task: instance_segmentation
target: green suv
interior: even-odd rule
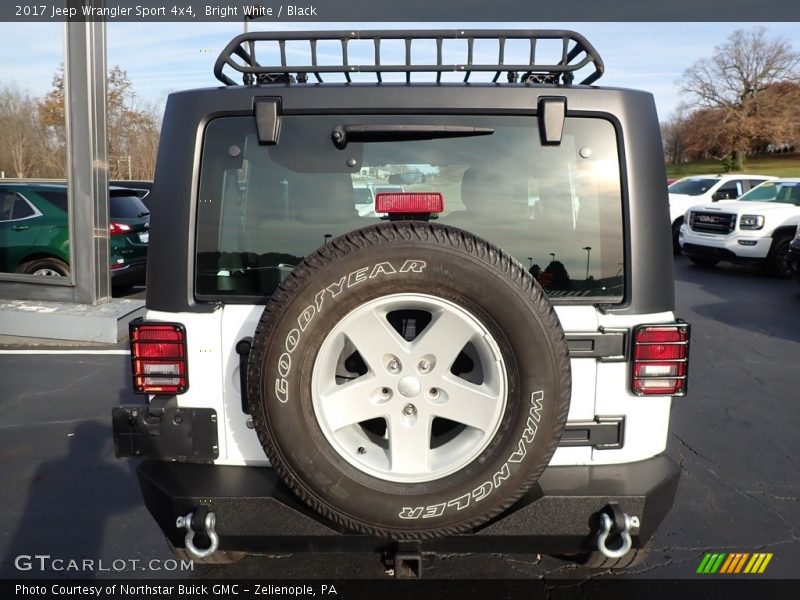
[[[29,183],[0,183],[0,271],[45,276],[64,277],[69,275],[69,238],[67,214],[67,187],[63,184]],[[149,211],[132,189],[110,187],[109,192],[109,256],[112,286],[122,287],[144,282],[149,232]]]

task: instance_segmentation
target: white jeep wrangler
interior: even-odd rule
[[[590,86],[603,72],[603,62],[584,37],[569,31],[366,32],[250,33],[233,39],[217,61],[216,74],[226,87],[171,94],[166,107],[153,192],[146,318],[130,327],[134,389],[147,397],[144,405],[120,407],[113,412],[117,455],[144,458],[137,470],[145,502],[176,551],[210,562],[227,562],[249,552],[375,550],[416,565],[423,550],[480,551],[548,553],[605,566],[626,566],[643,558],[648,542],[673,503],[680,470],[666,455],[671,399],[686,392],[689,327],[675,318],[664,162],[654,101],[648,93]],[[481,64],[471,54],[450,65],[441,51],[435,64],[382,64],[382,40],[414,45],[420,39],[446,48],[451,41],[494,40],[501,48],[497,63]],[[333,40],[343,48],[341,65],[318,65],[316,43]],[[375,64],[357,64],[346,48],[351,40],[369,40]],[[309,50],[308,65],[287,66],[283,49],[287,41]],[[555,64],[535,64],[533,50],[548,42],[564,50]],[[530,52],[517,62],[502,53],[506,39],[530,44]],[[357,189],[377,189],[374,211],[358,211]],[[355,71],[373,73],[373,82],[350,81]],[[245,85],[235,85],[229,70],[243,72]],[[440,81],[456,71],[461,82]],[[401,190],[379,191],[402,180]],[[336,71],[342,82],[325,82]]]

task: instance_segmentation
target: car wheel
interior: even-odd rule
[[[681,248],[679,242],[679,235],[681,226],[683,223],[683,219],[678,219],[672,226],[673,255],[681,255]]]
[[[792,269],[789,260],[789,249],[792,237],[781,237],[773,240],[772,246],[766,260],[766,266],[768,273],[776,277],[787,278],[792,275]]]
[[[569,353],[560,323],[545,293],[520,263],[484,240],[452,227],[420,222],[399,222],[368,227],[333,240],[305,259],[283,282],[268,303],[255,332],[248,370],[248,390],[255,429],[272,466],[294,493],[323,516],[343,526],[366,534],[399,539],[416,539],[456,533],[480,525],[509,507],[537,481],[555,451],[566,421],[571,387]]]
[[[68,264],[54,257],[49,257],[34,260],[23,263],[19,266],[18,271],[20,273],[49,277],[68,277],[70,273]]]
[[[720,261],[717,259],[705,257],[690,256],[690,261],[694,264],[701,267],[708,268],[716,266]]]

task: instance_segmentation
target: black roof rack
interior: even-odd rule
[[[349,83],[353,73],[374,73],[378,82],[383,82],[382,73],[405,73],[406,82],[411,83],[411,73],[436,73],[436,83],[441,82],[442,73],[464,73],[463,81],[468,82],[472,72],[495,72],[492,82],[497,82],[504,71],[509,82],[572,84],[575,72],[591,64],[595,70],[578,83],[588,85],[600,78],[604,70],[603,60],[585,38],[576,32],[564,30],[423,30],[414,32],[399,30],[378,30],[374,31],[354,31],[286,32],[257,31],[241,34],[230,41],[218,57],[214,67],[215,77],[226,85],[238,85],[223,71],[227,66],[243,74],[243,84],[307,82],[309,73],[319,82],[323,82],[323,74],[341,73]],[[374,46],[374,64],[350,64],[348,43],[355,40],[372,41]],[[412,43],[421,40],[436,40],[436,64],[412,64]],[[386,64],[382,62],[381,43],[389,40],[402,40],[405,45],[405,61],[401,64]],[[447,40],[467,40],[466,60],[462,63],[447,64],[443,63],[443,47]],[[341,64],[319,64],[317,46],[319,41],[339,41],[341,45]],[[530,42],[525,64],[505,64],[506,44],[507,40],[521,40]],[[475,62],[474,44],[476,40],[497,40],[498,54],[496,63]],[[537,64],[537,43],[541,40],[557,40],[561,42],[560,59]],[[286,42],[306,42],[308,54],[305,65],[287,64]],[[261,64],[255,56],[258,45],[276,62],[279,52],[280,64]],[[292,45],[292,52],[297,53],[298,48]]]

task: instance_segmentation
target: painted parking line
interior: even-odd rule
[[[121,349],[105,350],[33,350],[27,349],[25,350],[0,350],[0,354],[5,355],[130,355],[130,351]]]

